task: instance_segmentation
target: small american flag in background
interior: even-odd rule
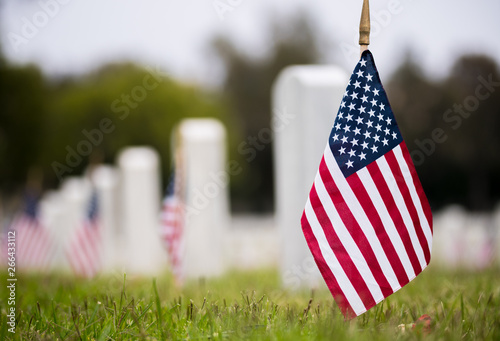
[[[178,283],[182,282],[183,275],[182,270],[183,242],[184,216],[183,212],[184,212],[183,202],[181,198],[181,190],[182,186],[181,179],[181,171],[178,169],[173,172],[167,189],[167,193],[163,203],[163,207],[161,217],[161,235],[168,253],[173,275]]]
[[[97,193],[94,191],[91,195],[81,226],[77,228],[68,245],[66,252],[67,258],[74,273],[79,276],[90,278],[96,275],[101,270],[101,250],[100,223],[99,219],[98,198]]]
[[[355,69],[344,95],[301,220],[303,232],[317,264],[332,294],[346,317],[350,318],[360,315],[411,281],[429,264],[432,241],[432,217],[430,208],[406,146],[403,140],[379,77],[372,55],[369,51],[365,51]]]
[[[44,271],[50,264],[54,249],[53,240],[49,232],[41,223],[38,216],[38,199],[33,195],[28,193],[25,197],[24,206],[24,210],[14,218],[9,231],[16,231],[16,267],[22,270],[26,269]]]

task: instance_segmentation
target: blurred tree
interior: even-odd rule
[[[243,148],[241,142],[251,146],[250,140],[257,137],[260,130],[264,128],[269,128],[271,116],[271,97],[272,85],[281,70],[287,66],[295,64],[311,64],[320,61],[318,43],[312,21],[306,14],[301,12],[288,20],[272,23],[270,31],[271,42],[270,47],[266,55],[260,58],[256,57],[250,57],[248,53],[238,50],[235,45],[226,37],[217,37],[212,44],[218,57],[222,60],[226,71],[226,77],[224,83],[224,90],[227,95],[232,106],[232,111],[237,118],[240,128],[246,138],[235,145],[239,148],[238,152],[241,156]],[[259,147],[255,154],[255,158],[248,158],[244,173],[233,180],[233,207],[237,210],[269,211],[273,210],[273,185],[272,146],[268,144],[258,142]]]
[[[38,161],[53,184],[62,176],[80,174],[86,167],[90,157],[113,162],[119,150],[129,145],[148,145],[157,149],[162,159],[162,167],[164,180],[170,171],[170,135],[173,128],[181,119],[189,117],[217,117],[227,124],[226,107],[216,95],[204,93],[194,86],[180,84],[153,69],[144,69],[132,64],[120,64],[106,66],[83,78],[62,80],[52,86],[48,107],[50,112],[43,126],[43,148]]]
[[[10,66],[1,58],[0,63],[0,180],[0,186],[7,191],[11,191],[26,180],[29,168],[33,166],[34,162],[41,151],[41,141],[43,137],[40,129],[46,116],[46,89],[43,77],[39,70],[33,66],[15,67]]]
[[[467,193],[467,204],[471,209],[478,210],[492,209],[500,196],[500,90],[500,75],[496,64],[491,58],[484,56],[464,56],[455,63],[448,78],[443,85],[447,90],[452,101],[449,106],[450,111],[443,116],[452,129],[449,139],[443,151],[448,154],[464,173],[464,183]]]
[[[432,130],[444,128],[444,124],[441,113],[450,105],[439,83],[434,83],[427,79],[415,60],[412,54],[409,50],[403,62],[386,84],[387,93],[393,110],[408,148],[413,158],[423,186],[433,208],[439,207],[445,203],[449,196],[457,197],[460,193],[456,193],[457,186],[453,184],[457,179],[449,175],[450,161],[446,158],[441,158],[440,149],[432,140]]]
[[[179,84],[157,70],[141,68],[132,64],[108,65],[84,77],[47,80],[35,66],[13,67],[0,58],[0,186],[3,192],[13,192],[24,186],[30,169],[43,170],[45,187],[55,187],[65,176],[82,174],[91,159],[113,162],[119,150],[129,145],[148,145],[158,149],[163,162],[162,169],[164,180],[170,171],[170,135],[172,128],[184,117],[215,117],[230,125],[225,104],[217,95],[204,92],[195,86]]]
[[[409,53],[405,61],[394,74],[387,88],[392,107],[415,163],[425,189],[434,209],[453,203],[460,203],[473,210],[491,209],[500,196],[500,153],[500,137],[498,133],[500,126],[500,94],[494,86],[490,85],[490,92],[480,80],[492,80],[498,83],[500,79],[495,62],[489,58],[477,56],[465,56],[456,61],[449,76],[443,81],[432,82],[425,78]],[[481,96],[488,95],[487,99],[479,99],[477,93],[478,86],[483,86]]]

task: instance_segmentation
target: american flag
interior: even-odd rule
[[[101,270],[101,236],[97,193],[93,192],[90,197],[84,218],[81,224],[76,230],[70,241],[66,250],[67,258],[74,273],[78,276],[90,278],[94,277]]]
[[[177,282],[181,284],[183,277],[182,267],[183,245],[184,213],[184,208],[181,193],[182,184],[181,179],[181,171],[178,169],[172,173],[167,190],[166,196],[163,202],[163,207],[161,215],[161,235],[168,253],[171,266],[172,272]]]
[[[382,85],[371,52],[365,51],[354,70],[344,95],[301,219],[302,227],[306,240],[327,285],[346,318],[351,318],[360,315],[414,279],[429,264],[432,241],[432,219],[431,210]]]
[[[38,200],[33,194],[27,193],[25,196],[23,211],[15,217],[10,227],[10,231],[15,231],[16,265],[20,270],[33,270],[42,271],[47,269],[52,259],[54,248],[54,242],[49,231],[41,224],[38,214]]]

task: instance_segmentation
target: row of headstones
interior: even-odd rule
[[[300,225],[301,214],[327,140],[336,113],[348,80],[347,74],[339,68],[332,66],[293,66],[282,72],[275,84],[273,92],[273,115],[270,128],[264,128],[259,134],[256,142],[267,143],[274,139],[276,217],[276,235],[256,228],[254,233],[245,234],[242,240],[229,238],[233,246],[228,248],[228,236],[236,235],[231,227],[228,198],[228,179],[237,165],[226,159],[226,134],[222,124],[212,119],[186,120],[180,124],[179,135],[185,172],[184,177],[188,192],[186,206],[189,210],[189,221],[185,231],[184,273],[186,277],[212,276],[221,274],[230,266],[237,266],[235,259],[245,260],[235,256],[237,245],[249,248],[243,239],[261,233],[264,239],[274,238],[278,252],[273,254],[280,269],[283,281],[287,285],[313,285],[322,279],[303,237]],[[123,151],[118,157],[117,168],[102,165],[93,172],[92,181],[99,193],[102,209],[105,269],[119,268],[131,273],[149,274],[164,270],[166,262],[158,236],[160,204],[161,200],[158,155],[153,150],[145,148],[134,148]],[[82,206],[89,194],[88,180],[68,179],[59,191],[46,195],[42,207],[43,215],[55,229],[62,245],[83,212]],[[450,252],[447,244],[470,244],[471,240],[490,240],[483,235],[498,232],[500,221],[488,229],[474,229],[474,237],[463,217],[452,216],[458,221],[445,223],[436,218],[434,245],[435,255],[445,263]],[[260,238],[254,238],[257,242],[252,246],[258,259]],[[461,241],[455,243],[449,235],[462,236]],[[452,232],[457,226],[463,226],[460,233]],[[500,241],[492,244],[494,249],[500,249]],[[257,144],[253,153],[260,151]]]
[[[154,274],[162,272],[168,267],[167,254],[159,233],[161,226],[161,206],[160,161],[157,152],[147,147],[133,147],[122,150],[117,159],[117,166],[103,165],[93,166],[84,177],[70,177],[64,180],[59,190],[47,192],[41,199],[39,218],[54,240],[54,252],[49,268],[56,270],[70,270],[70,262],[67,257],[69,241],[84,220],[88,203],[93,191],[98,195],[98,206],[101,261],[102,271],[120,270],[132,274]],[[223,270],[224,258],[220,236],[228,230],[229,221],[228,188],[226,183],[215,182],[218,187],[214,189],[213,182],[210,177],[224,172],[225,152],[225,131],[218,121],[208,119],[184,120],[180,125],[179,134],[182,141],[184,158],[189,167],[185,177],[195,195],[190,197],[192,202],[186,203],[192,210],[189,220],[189,227],[185,232],[185,248],[196,252],[186,252],[184,259],[184,272],[187,277],[197,277],[221,274]]]
[[[81,227],[93,192],[97,195],[99,242],[94,251],[100,253],[98,257],[101,271],[110,271],[118,267],[125,267],[126,272],[148,272],[159,267],[161,263],[165,263],[165,254],[162,250],[159,239],[154,237],[154,231],[158,226],[158,204],[160,195],[158,177],[154,169],[158,167],[158,158],[154,151],[144,148],[125,149],[118,158],[118,168],[105,165],[94,166],[84,177],[70,177],[64,180],[59,190],[47,192],[40,201],[39,218],[43,227],[47,229],[53,242],[51,246],[55,251],[51,258],[49,269],[59,271],[71,271],[70,253],[77,251],[71,249],[71,241]],[[141,247],[148,244],[147,248]]]
[[[486,268],[496,263],[500,266],[500,204],[492,213],[471,213],[459,206],[450,206],[435,215],[434,220],[434,238],[433,257],[436,264],[442,266],[449,268],[463,268],[477,270]]]
[[[342,97],[348,75],[335,66],[297,66],[286,69],[277,80],[273,93],[273,115],[270,129],[265,127],[257,137],[265,143],[274,138],[276,197],[275,233],[257,226],[249,227],[248,231],[230,229],[228,190],[228,179],[238,165],[226,159],[226,145],[225,130],[219,122],[210,119],[186,120],[180,124],[179,135],[183,162],[186,166],[183,175],[188,194],[186,204],[189,217],[184,236],[183,273],[187,277],[214,276],[222,273],[229,267],[253,262],[238,253],[242,250],[251,259],[266,259],[261,245],[277,247],[262,264],[279,265],[285,283],[294,284],[299,276],[302,284],[316,283],[320,277],[303,237],[300,226],[300,216],[328,135],[334,114]],[[104,271],[119,269],[129,273],[148,274],[164,270],[166,262],[158,234],[161,204],[158,154],[149,148],[129,148],[119,155],[116,166],[96,166],[87,178],[68,178],[62,185],[60,190],[47,193],[42,200],[41,217],[45,225],[49,227],[58,241],[59,248],[52,266],[57,269],[67,269],[69,265],[64,256],[64,246],[81,221],[93,186],[98,192],[102,230],[102,254]]]

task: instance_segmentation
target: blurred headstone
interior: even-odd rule
[[[39,208],[40,210],[40,220],[42,224],[47,230],[53,241],[52,258],[47,270],[61,271],[62,272],[70,270],[66,259],[65,252],[65,243],[67,242],[68,232],[65,228],[64,223],[65,207],[63,199],[60,191],[50,191],[45,193],[41,199]]]
[[[274,85],[273,94],[273,114],[271,126],[275,136],[274,151],[276,216],[281,244],[280,269],[284,286],[293,287],[304,285],[314,286],[321,280],[321,276],[315,264],[302,232],[300,220],[312,184],[345,90],[349,76],[341,69],[335,66],[291,66],[281,72]]]
[[[228,247],[227,251],[230,256],[229,261],[229,267],[236,269],[252,269],[273,268],[278,265],[278,258],[279,254],[277,229],[275,227],[274,215],[243,215],[239,214],[232,217],[230,233],[227,234],[225,243]]]
[[[488,213],[486,214],[470,214],[467,221],[467,225],[465,229],[463,238],[464,238],[463,244],[465,245],[463,254],[462,255],[462,262],[465,268],[472,270],[479,270],[488,267],[491,263],[493,255],[493,244],[490,235],[490,228],[492,221],[492,215]]]
[[[495,250],[495,215],[490,213],[470,213],[460,206],[454,205],[446,208],[435,215],[434,226],[433,250],[432,255],[433,261],[436,265],[452,269],[461,268],[472,270],[480,270],[490,266],[494,258]]]
[[[128,274],[137,275],[149,275],[159,273],[167,268],[167,261],[166,254],[162,248],[159,235],[160,192],[159,157],[156,151],[147,147],[134,147],[123,150],[118,157],[118,163],[121,173],[120,204],[120,233],[123,233],[123,246],[118,254],[120,258],[122,270]]]
[[[102,253],[102,271],[109,272],[115,269],[118,264],[118,259],[117,254],[118,250],[122,249],[122,239],[123,235],[118,233],[118,195],[119,171],[113,167],[104,165],[99,165],[92,169],[90,176],[93,184],[97,192],[98,198],[101,242],[103,246]]]
[[[432,257],[432,262],[448,268],[456,268],[461,266],[466,245],[465,244],[466,241],[464,235],[466,231],[467,217],[467,213],[463,207],[454,205],[446,208],[442,211],[435,215],[434,222],[434,231]]]
[[[181,122],[178,132],[181,149],[181,156],[185,171],[184,178],[186,189],[184,243],[183,273],[185,278],[197,278],[221,275],[226,268],[227,261],[224,254],[224,237],[228,232],[229,218],[230,220],[228,198],[229,174],[231,170],[226,168],[232,164],[226,164],[226,133],[223,125],[215,119],[187,119]]]
[[[67,254],[71,252],[70,245],[74,237],[77,230],[82,226],[87,208],[92,189],[91,184],[86,178],[74,177],[67,177],[63,183],[60,192],[61,197],[59,203],[63,210],[61,215],[61,229],[57,231],[55,236],[58,244],[62,245],[62,249],[64,261],[59,262],[63,267],[64,270],[72,268],[69,260],[72,256]],[[57,204],[57,199],[54,200]]]

